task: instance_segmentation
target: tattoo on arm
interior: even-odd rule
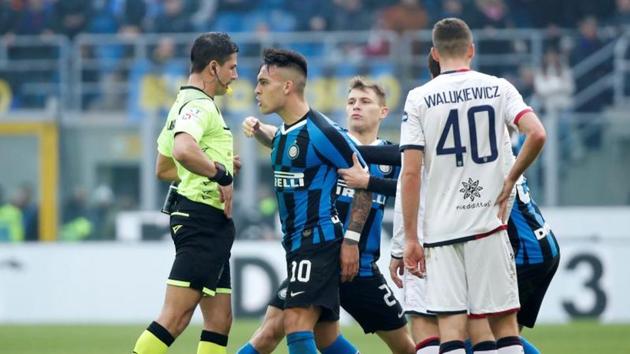
[[[372,199],[372,193],[365,190],[360,189],[356,189],[354,195],[351,207],[350,221],[348,226],[348,230],[349,230],[361,233],[365,223],[367,219],[371,209]]]

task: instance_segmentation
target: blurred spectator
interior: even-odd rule
[[[618,32],[622,32],[630,27],[630,0],[616,0],[616,10],[613,16],[609,19],[608,24],[616,28]]]
[[[60,239],[64,241],[79,241],[87,239],[93,231],[93,226],[89,219],[89,215],[87,201],[87,194],[84,188],[76,188],[68,200],[64,203],[62,221],[62,225],[60,235]]]
[[[255,9],[257,1],[253,0],[219,0],[217,8],[217,13],[228,12],[240,12],[242,13],[251,11]]]
[[[123,4],[116,12],[119,26],[119,31],[124,34],[136,34],[142,32],[142,30],[147,12],[147,6],[145,0],[122,0]]]
[[[93,197],[94,206],[91,209],[91,216],[90,218],[93,225],[93,230],[90,239],[99,240],[111,240],[115,238],[115,217],[116,211],[114,207],[114,203],[113,193],[110,187],[106,185],[100,185],[94,190]]]
[[[383,9],[380,15],[384,28],[390,30],[400,33],[406,31],[425,29],[428,25],[428,16],[426,11],[419,0],[401,0],[396,4]]]
[[[285,9],[293,15],[296,19],[296,31],[323,31],[328,30],[331,26],[330,21],[333,11],[332,3],[328,0],[316,1],[290,0],[285,0]]]
[[[33,188],[29,183],[24,183],[19,188],[15,197],[15,204],[22,212],[24,235],[24,241],[37,241],[39,236],[39,209],[34,199],[34,193]]]
[[[185,10],[185,6],[186,4],[184,0],[164,0],[164,5],[163,10],[153,21],[152,31],[158,33],[182,33],[193,32],[194,28],[192,24],[192,20],[189,14]]]
[[[513,24],[509,16],[509,10],[504,1],[502,0],[475,0],[476,10],[476,16],[471,21],[471,28],[486,28],[497,29],[513,27]]]
[[[55,32],[65,35],[72,39],[78,34],[86,29],[90,20],[92,1],[76,0],[57,0],[53,5],[54,16],[53,14],[54,24],[53,28]]]
[[[2,187],[0,187],[0,242],[20,242],[24,240],[24,235],[23,218],[21,210],[17,206],[12,203],[5,201]]]
[[[556,48],[550,47],[544,55],[543,62],[541,68],[535,72],[534,85],[535,91],[541,101],[546,112],[560,112],[570,108],[572,101],[572,95],[574,91],[574,83],[571,71],[566,62],[560,55]]]
[[[556,48],[550,46],[545,53],[542,65],[535,75],[534,85],[536,94],[542,103],[544,115],[543,119],[548,117],[548,115],[553,115],[557,120],[558,124],[556,128],[558,136],[553,138],[558,141],[560,148],[560,158],[565,161],[578,158],[582,153],[582,145],[574,141],[576,125],[570,121],[571,116],[566,112],[571,108],[572,102],[572,95],[574,91],[574,82],[571,70]]]
[[[21,11],[15,13],[16,18],[12,29],[12,32],[18,35],[28,35],[51,34],[54,21],[52,7],[44,0],[27,0],[24,7]]]
[[[0,36],[4,35],[12,31],[14,26],[14,22],[16,17],[16,13],[11,5],[12,1],[10,0],[0,0]]]
[[[592,16],[588,16],[581,21],[579,27],[579,33],[572,53],[571,60],[572,65],[576,65],[590,56],[602,49],[606,45],[600,37],[598,33],[598,24],[596,18]],[[612,69],[612,61],[607,61],[597,66],[587,73],[578,78],[576,82],[576,91],[579,92],[591,85],[601,78],[608,74]],[[603,93],[575,108],[582,112],[589,112],[600,111],[606,104],[610,103],[610,98],[608,93]]]
[[[370,11],[366,11],[363,5],[363,0],[334,0],[333,6],[333,11],[331,19],[331,30],[340,31],[363,31],[367,30],[371,27],[374,20],[374,14]]]

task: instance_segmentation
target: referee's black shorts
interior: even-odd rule
[[[174,286],[189,287],[200,291],[207,296],[213,296],[218,293],[231,293],[231,283],[229,262],[231,249],[235,235],[235,230],[233,221],[225,216],[223,211],[208,205],[192,201],[179,195],[170,219],[170,232],[175,245],[176,255],[167,283]]]

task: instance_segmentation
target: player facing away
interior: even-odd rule
[[[516,183],[515,194],[516,198],[511,208],[508,224],[508,235],[515,254],[519,293],[521,305],[517,318],[520,329],[524,326],[532,328],[539,312],[544,296],[557,269],[560,255],[558,243],[553,233],[530,194],[526,178],[522,175]],[[426,279],[415,277],[404,271],[402,259],[404,240],[404,234],[399,194],[400,184],[398,186],[394,217],[390,267],[390,275],[395,284],[404,291],[403,302],[406,314],[410,317],[413,340],[419,342],[417,354],[430,354],[437,353],[439,344],[436,315],[426,312]],[[439,63],[428,54],[428,66],[432,78],[439,76],[441,71]],[[521,339],[525,354],[539,354],[538,349],[523,337]],[[418,220],[422,220],[423,208],[423,201],[420,202]],[[393,165],[400,164],[388,156],[387,162]],[[506,153],[511,153],[511,145],[505,144]],[[495,325],[491,316],[488,320],[492,329]],[[419,226],[418,234],[422,243],[421,230]],[[467,345],[467,353],[471,353],[472,348]],[[514,162],[507,159],[506,163],[512,164]]]
[[[405,269],[415,275],[427,277],[427,309],[438,316],[441,353],[464,354],[464,340],[469,335],[476,350],[506,354],[523,352],[515,315],[520,307],[513,254],[506,230],[507,205],[517,180],[540,152],[546,138],[543,126],[515,88],[505,80],[470,70],[470,63],[474,55],[472,33],[464,21],[448,17],[436,23],[433,29],[432,57],[441,64],[441,75],[422,86],[410,91],[406,100],[401,131],[401,150],[403,154],[403,171],[401,180],[403,220],[405,234],[404,257]],[[512,158],[501,149],[508,138],[506,126],[515,124],[527,138],[511,169],[507,169],[505,159]],[[418,206],[421,187],[426,189],[425,215],[421,222],[425,245],[420,245],[417,233]],[[494,336],[487,320],[492,315],[495,326]],[[422,180],[420,175],[423,162],[425,171]]]
[[[204,321],[197,354],[225,354],[232,319],[231,308],[229,259],[235,231],[231,215],[233,156],[232,135],[214,101],[214,96],[223,95],[229,90],[229,84],[238,77],[236,68],[238,48],[226,33],[207,33],[200,36],[194,41],[191,51],[191,72],[186,86],[182,87],[170,111],[165,125],[158,139],[158,156],[156,164],[156,171],[159,178],[180,181],[176,200],[170,211],[170,228],[176,251],[176,256],[168,279],[164,304],[160,314],[138,338],[133,352],[139,354],[162,354],[186,328],[196,307],[200,305]]]
[[[283,327],[287,337],[287,343],[291,354],[308,354],[317,352],[313,331],[315,326],[337,328],[339,316],[339,287],[341,281],[350,281],[356,276],[359,266],[359,251],[358,246],[363,226],[368,217],[371,205],[371,193],[364,190],[356,190],[351,210],[350,221],[345,233],[334,206],[334,195],[338,177],[337,169],[352,167],[354,154],[363,166],[365,165],[353,144],[343,135],[338,127],[322,114],[310,108],[304,97],[307,74],[307,63],[302,55],[293,51],[277,49],[266,49],[263,54],[263,63],[258,74],[255,92],[261,114],[277,113],[284,122],[273,138],[271,157],[275,188],[283,234],[282,244],[285,249],[289,281],[286,294]],[[345,340],[340,345],[345,347],[346,352],[356,353],[356,349]]]
[[[338,171],[344,177],[337,182],[335,206],[343,223],[347,226],[350,221],[350,210],[354,192],[353,189],[366,189],[373,193],[372,208],[362,233],[360,245],[360,265],[359,274],[350,282],[342,283],[340,287],[340,305],[354,317],[366,333],[375,333],[387,344],[394,354],[414,353],[414,345],[406,329],[406,320],[400,305],[375,264],[380,255],[380,242],[383,214],[388,197],[395,194],[399,168],[380,164],[370,164],[368,172],[356,162],[352,168]],[[388,115],[385,92],[381,86],[359,77],[351,79],[346,104],[346,112],[348,135],[365,157],[361,149],[366,146],[378,148],[392,144],[377,137],[381,121]],[[281,285],[268,307],[262,324],[250,340],[238,353],[243,354],[272,353],[284,336],[282,323],[286,285],[286,280]],[[243,129],[246,136],[254,136],[264,145],[270,146],[272,138],[277,131],[276,127],[262,123],[254,117],[247,117],[243,123]],[[329,343],[339,337],[339,328],[327,328],[332,331],[326,334],[321,327],[315,326],[315,337],[320,351],[325,354],[346,353],[335,344],[327,346],[320,343]]]

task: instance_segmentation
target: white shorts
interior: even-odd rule
[[[472,316],[482,316],[513,311],[517,311],[520,306],[519,302],[516,270],[512,248],[506,231],[500,231],[484,238],[461,243],[425,249],[427,273],[427,310],[434,313],[441,314],[467,313]]]
[[[426,279],[418,277],[409,273],[405,270],[403,277],[403,308],[406,315],[418,315],[435,316],[435,314],[431,313],[427,310],[427,296]]]

